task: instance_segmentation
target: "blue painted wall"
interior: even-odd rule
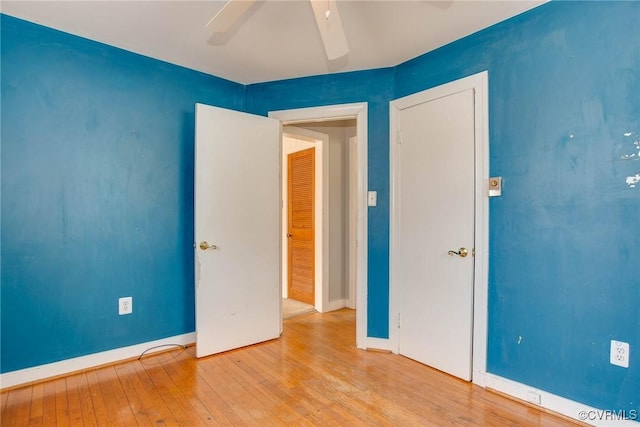
[[[554,2],[396,67],[395,96],[399,97],[483,70],[489,70],[491,175],[504,176],[504,196],[490,200],[490,246],[488,371],[598,408],[640,410],[640,233],[637,222],[640,217],[640,185],[630,188],[625,179],[640,173],[640,2]],[[609,364],[609,348],[611,338],[631,343],[631,364],[629,370]],[[634,154],[630,161],[621,159]]]
[[[367,329],[368,337],[388,338],[389,306],[388,302],[389,288],[389,102],[393,96],[393,68],[336,74],[249,85],[246,91],[246,110],[251,113],[265,115],[270,111],[359,102],[368,102],[368,189],[379,191],[377,207],[370,207],[368,214],[368,283],[367,306],[368,310]]]
[[[2,115],[2,219],[1,368],[4,372],[194,331],[193,248],[193,149],[194,103],[201,102],[239,110],[243,108],[244,86],[113,48],[1,15]],[[133,315],[117,316],[117,298],[133,296]]]

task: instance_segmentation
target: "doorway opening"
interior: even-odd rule
[[[326,312],[346,307],[356,309],[356,346],[365,348],[366,330],[366,143],[366,103],[342,105],[270,112],[269,117],[279,119],[283,125],[282,158],[283,207],[282,212],[282,298],[288,298],[289,266],[288,203],[286,196],[288,155],[313,147],[315,151],[314,240],[314,309],[319,312]]]
[[[355,232],[355,221],[349,220],[356,217],[356,152],[351,148],[357,141],[356,119],[342,119],[291,125],[283,127],[283,142],[282,174],[283,191],[282,227],[286,232],[282,247],[283,273],[283,317],[293,314],[309,312],[299,301],[321,313],[346,307],[355,308]],[[312,234],[314,238],[313,247],[305,245]],[[308,164],[311,157],[313,152],[316,156],[313,165]]]

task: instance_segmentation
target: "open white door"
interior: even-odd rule
[[[276,338],[280,333],[280,121],[273,119],[204,105],[196,104],[195,191],[195,269],[196,303],[196,356],[201,357]]]

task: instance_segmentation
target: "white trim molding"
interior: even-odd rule
[[[640,423],[627,419],[619,419],[622,411],[617,412],[598,409],[553,394],[536,388],[489,373],[485,373],[486,388],[491,389],[530,403],[534,405],[595,426],[620,426],[639,427]],[[635,417],[640,418],[640,414],[631,414],[627,413],[626,418]]]
[[[370,350],[376,350],[387,351],[391,352],[392,350],[390,346],[390,342],[388,339],[380,338],[367,337],[365,343],[365,349]]]
[[[488,260],[489,212],[488,189],[489,164],[488,72],[484,71],[479,73],[417,93],[390,102],[390,239],[389,334],[390,348],[395,353],[399,352],[398,331],[394,326],[400,310],[399,303],[398,249],[399,188],[399,148],[397,143],[399,116],[401,110],[438,98],[470,89],[474,90],[475,116],[475,246],[474,280],[472,382],[484,387],[486,368],[487,341],[488,291]]]
[[[347,305],[348,299],[336,299],[338,300],[333,300],[328,302],[325,306],[325,311],[323,312],[329,312],[341,309],[347,307]]]
[[[356,347],[361,348],[366,348],[367,342],[367,275],[368,237],[367,233],[368,227],[368,210],[366,194],[368,187],[368,137],[367,133],[368,123],[368,103],[353,103],[348,104],[303,108],[268,112],[269,117],[280,120],[283,125],[294,125],[299,123],[320,122],[329,120],[356,119],[356,125],[358,141],[357,148],[358,165],[357,180],[357,241],[358,239],[356,294]]]
[[[146,350],[156,347],[163,346],[150,350],[145,354],[168,350],[166,346],[175,344],[181,346],[192,345],[195,341],[195,332],[185,334],[106,351],[87,355],[5,373],[0,375],[0,388],[7,388],[31,383],[92,368],[115,363],[138,357]]]

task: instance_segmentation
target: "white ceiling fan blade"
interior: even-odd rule
[[[256,0],[229,0],[223,7],[206,25],[206,27],[216,33],[223,33],[227,31],[252,7]]]
[[[309,0],[311,4],[316,21],[325,49],[328,60],[335,60],[347,54],[349,50],[341,19],[338,10],[337,5],[335,0]]]

